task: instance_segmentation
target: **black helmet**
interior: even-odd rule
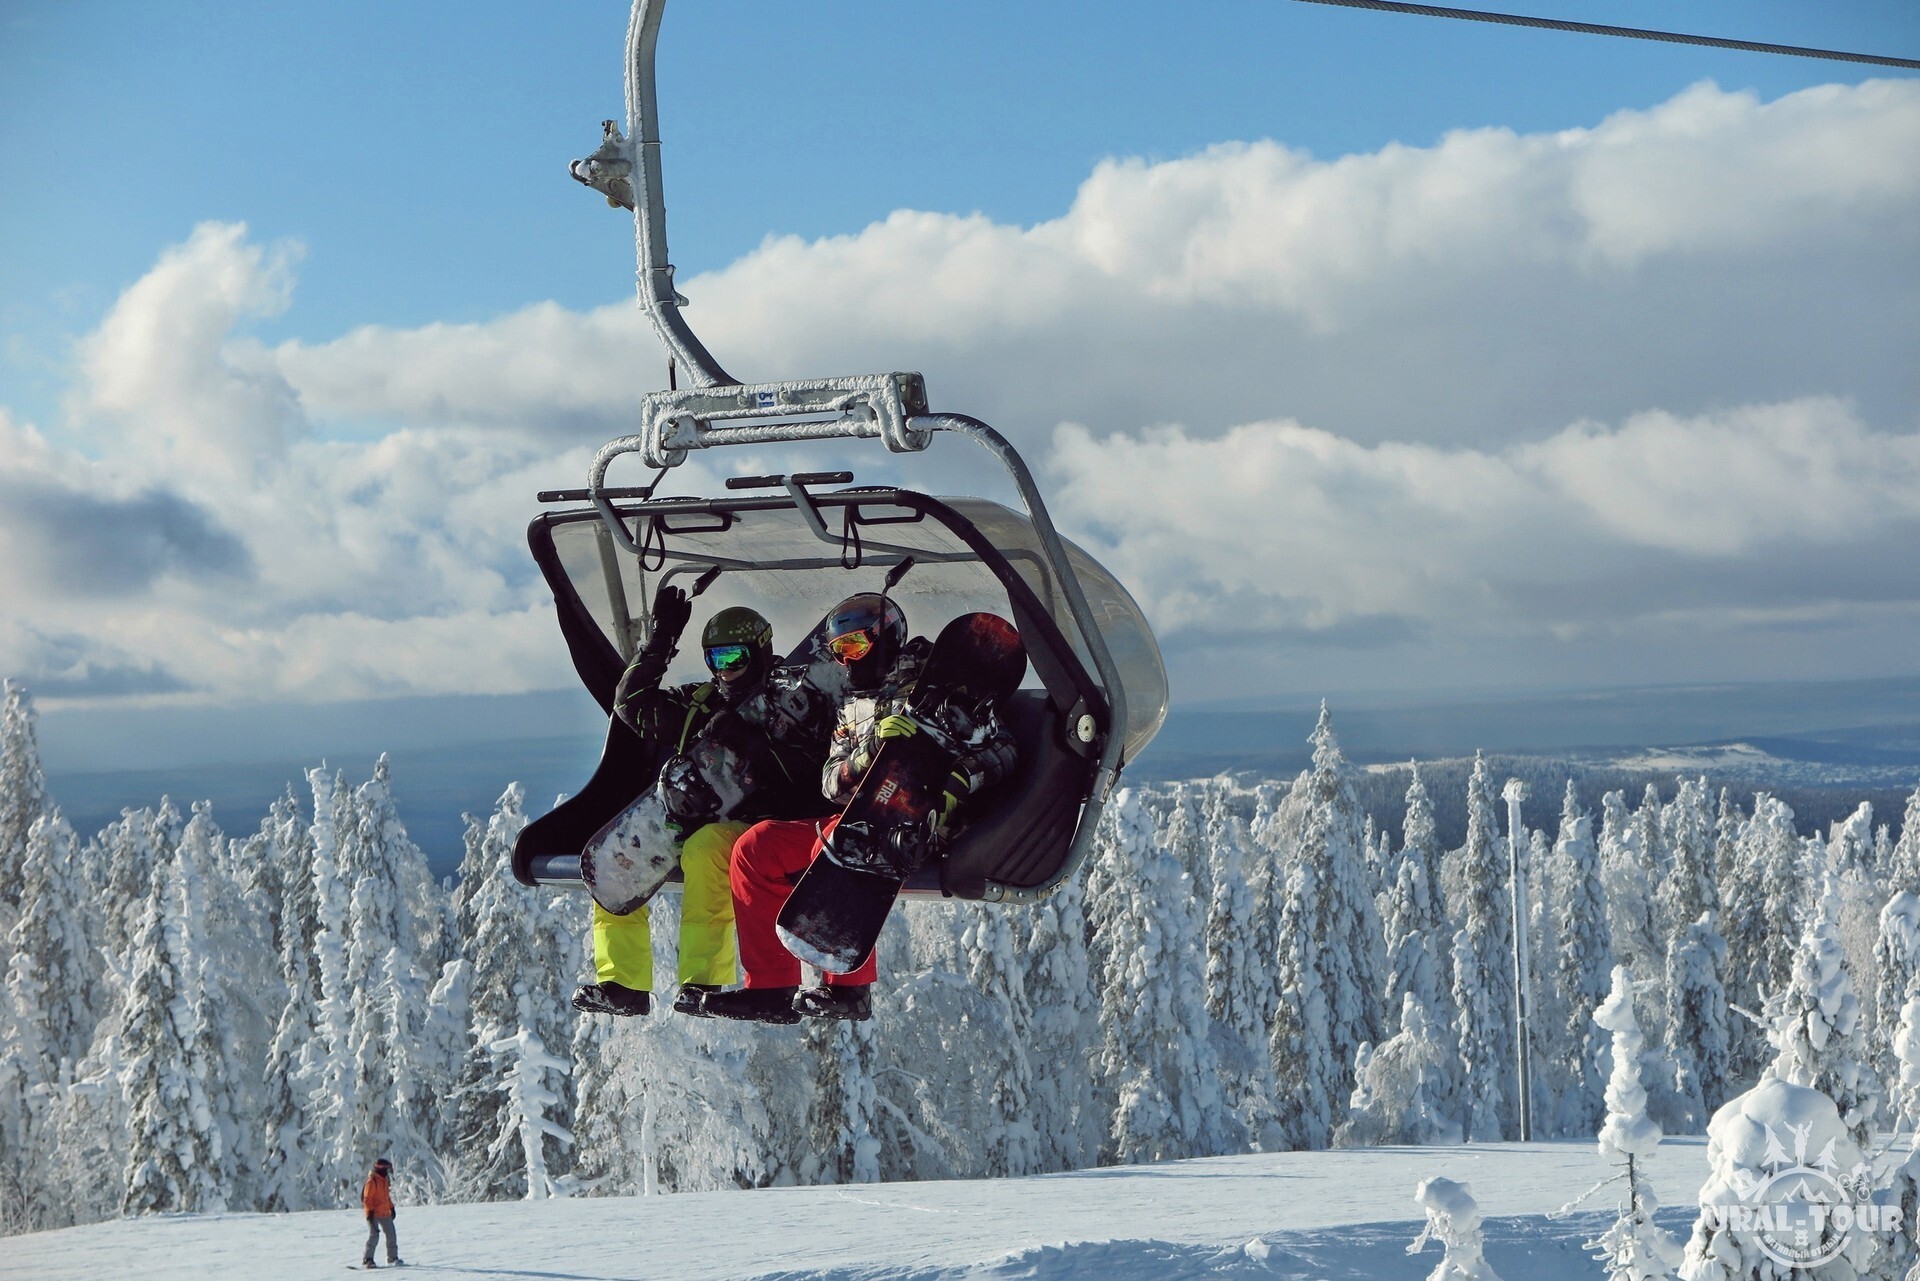
[[[748,607],[736,606],[720,610],[707,621],[702,634],[703,651],[708,667],[716,676],[744,668],[749,677],[767,672],[772,664],[772,627],[764,617]]]
[[[845,598],[829,615],[824,634],[825,649],[849,668],[857,687],[875,685],[891,667],[907,638],[908,631],[903,612],[892,600],[877,593],[861,593]]]

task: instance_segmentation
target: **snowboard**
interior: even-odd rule
[[[712,793],[715,817],[730,817],[777,769],[765,750],[764,735],[791,737],[810,724],[827,724],[846,692],[846,670],[826,649],[828,619],[823,621],[771,672],[762,689],[740,706],[719,711],[676,766],[698,776],[684,782]],[[600,828],[581,850],[581,877],[596,903],[613,915],[627,915],[645,905],[668,881],[679,862],[679,841],[684,835],[671,823],[656,788],[649,788]]]
[[[608,821],[583,847],[580,858],[581,877],[595,902],[608,913],[623,916],[639,909],[664,885],[680,860],[676,833],[668,827],[665,812],[655,792],[651,788]]]
[[[967,727],[991,725],[996,703],[1017,689],[1026,669],[1026,652],[1011,622],[988,612],[955,617],[938,635],[907,701],[908,714],[922,727],[911,735],[882,740],[853,797],[847,802],[817,857],[803,874],[777,917],[777,934],[790,953],[825,973],[844,974],[857,969],[872,951],[906,876],[939,854],[934,836],[947,776],[965,744],[959,736]]]

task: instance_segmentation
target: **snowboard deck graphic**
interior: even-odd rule
[[[581,876],[596,903],[608,913],[625,916],[641,907],[660,889],[679,862],[679,849],[673,833],[666,827],[666,817],[656,794],[650,789],[604,825],[584,847],[580,857]]]
[[[932,825],[942,803],[945,782],[961,747],[949,734],[943,712],[956,705],[977,712],[1016,690],[1026,670],[1026,653],[1012,624],[989,612],[956,617],[938,636],[908,700],[909,711],[923,728],[911,735],[883,740],[857,790],[843,809],[820,854],[804,872],[779,914],[776,929],[783,945],[795,956],[825,973],[845,974],[858,968],[872,951],[905,878],[929,857]]]

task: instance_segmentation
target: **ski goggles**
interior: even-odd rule
[[[729,644],[705,647],[705,657],[709,669],[716,674],[744,671],[752,662],[752,648],[743,644]]]
[[[870,654],[874,647],[874,639],[868,631],[861,629],[835,636],[828,640],[826,647],[831,655],[844,664],[856,662]]]

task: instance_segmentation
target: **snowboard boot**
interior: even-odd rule
[[[798,1013],[812,1018],[858,1021],[868,1021],[871,1017],[870,985],[827,986],[823,985],[801,990],[793,1000],[793,1009]]]
[[[645,991],[630,989],[612,981],[579,987],[571,1000],[572,1007],[584,1013],[595,1014],[601,1013],[624,1017],[646,1015],[650,1008],[650,994]]]
[[[693,983],[682,983],[679,988],[672,1006],[675,1012],[692,1017],[703,1018],[712,1017],[704,1007],[705,1000],[721,990],[717,985]]]
[[[714,992],[705,996],[701,1006],[707,1016],[772,1024],[789,1025],[799,1023],[800,1016],[793,1008],[797,987],[777,987]]]

